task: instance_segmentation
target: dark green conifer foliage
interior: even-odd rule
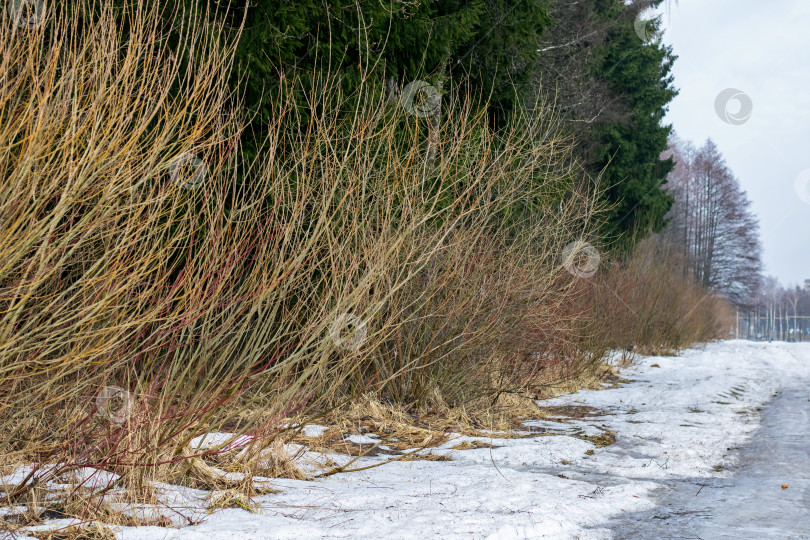
[[[615,0],[615,6],[630,12],[629,24],[618,25],[609,33],[601,64],[597,66],[597,72],[602,73],[612,92],[626,109],[626,116],[619,121],[607,122],[599,125],[595,133],[594,164],[598,168],[606,167],[604,179],[610,188],[606,194],[613,207],[608,217],[608,233],[620,237],[620,243],[630,247],[636,232],[646,233],[650,229],[657,231],[663,227],[665,215],[672,204],[671,197],[662,189],[673,166],[671,159],[661,161],[660,154],[666,150],[671,127],[662,123],[668,103],[677,95],[670,72],[674,58],[671,49],[655,41],[645,43],[637,34],[633,23],[639,8],[626,8],[620,0]],[[647,24],[658,26],[659,22],[653,21]]]
[[[540,71],[535,85],[545,97],[555,102],[565,124],[577,142],[578,154],[591,176],[601,174],[605,200],[610,208],[603,231],[622,248],[629,248],[647,232],[661,229],[671,200],[662,187],[673,163],[660,160],[660,153],[666,150],[670,127],[662,123],[668,104],[676,94],[670,72],[674,58],[670,49],[662,45],[656,37],[661,21],[642,22],[651,15],[648,8],[660,6],[663,0],[549,0],[549,11],[555,23],[541,40]]]
[[[238,62],[247,81],[247,101],[262,117],[270,114],[271,109],[260,104],[279,81],[279,69],[297,69],[298,73],[329,69],[342,75],[347,95],[359,86],[362,74],[375,74],[366,84],[381,83],[393,76],[400,86],[419,78],[434,82],[441,79],[469,82],[471,91],[489,101],[493,118],[502,121],[516,105],[515,86],[526,85],[531,78],[538,38],[550,22],[544,7],[545,0],[388,0],[357,2],[353,0],[229,0],[211,0],[221,13],[229,13],[235,27],[245,15],[246,23],[238,54]]]

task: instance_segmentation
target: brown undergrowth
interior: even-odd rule
[[[602,348],[626,351],[631,350],[634,354],[654,356],[662,355],[669,356],[676,355],[679,350],[693,345],[727,337],[734,323],[732,309],[727,301],[698,283],[690,271],[685,256],[677,247],[670,245],[664,237],[651,235],[640,242],[632,254],[611,262],[588,285],[582,300],[589,308],[595,322],[594,339]]]
[[[422,451],[450,442],[452,432],[477,437],[515,436],[523,421],[543,414],[533,401],[618,378],[602,361],[606,350],[633,346],[674,347],[717,333],[719,322],[694,315],[692,304],[715,305],[696,288],[679,297],[682,283],[644,257],[592,280],[568,273],[561,255],[570,244],[593,238],[601,211],[598,179],[587,178],[571,156],[573,141],[556,131],[555,110],[539,103],[531,119],[517,113],[504,128],[493,132],[482,106],[452,87],[443,93],[439,148],[426,157],[426,123],[388,100],[386,90],[370,84],[347,97],[337,76],[280,72],[267,136],[250,158],[240,145],[248,123],[239,93],[228,84],[239,35],[194,1],[170,14],[151,1],[120,6],[111,0],[55,3],[44,25],[27,30],[11,24],[4,9],[0,32],[0,463],[4,476],[20,469],[26,473],[3,484],[0,505],[30,507],[32,523],[48,513],[54,495],[62,501],[58,512],[85,520],[139,519],[110,506],[157,502],[161,481],[212,491],[211,507],[248,507],[254,494],[272,492],[271,477],[307,478],[348,468],[324,460],[318,473],[302,466],[306,449],[355,458],[440,459]],[[191,442],[208,433],[230,434],[215,445],[196,446]],[[309,438],[298,426],[316,423],[329,427]],[[87,470],[99,485],[69,480]],[[376,443],[352,443],[351,435],[375,436]]]
[[[157,477],[174,477],[177,483],[209,491],[207,506],[209,511],[225,508],[237,508],[254,512],[253,497],[279,492],[268,480],[274,478],[310,479],[357,468],[356,458],[379,458],[373,466],[395,461],[451,461],[452,455],[432,453],[430,449],[452,442],[455,436],[464,435],[486,440],[463,441],[448,447],[455,451],[497,448],[496,439],[541,435],[526,433],[525,420],[544,418],[561,421],[585,419],[598,414],[597,410],[585,407],[543,407],[530,395],[502,394],[493,402],[473,402],[462,408],[410,410],[398,405],[384,402],[375,394],[365,394],[352,402],[319,418],[317,423],[324,426],[318,434],[307,436],[303,426],[293,427],[269,443],[242,446],[237,450],[182,461],[182,470],[171,474],[164,472]],[[41,488],[31,490],[17,502],[30,510],[5,516],[3,527],[10,531],[20,531],[31,525],[41,525],[49,519],[70,517],[99,524],[75,526],[39,534],[43,538],[85,538],[104,538],[108,530],[104,525],[175,527],[178,523],[138,509],[144,504],[160,505],[160,492],[147,482],[138,485],[123,483],[118,490],[102,498],[90,496],[87,490],[73,489],[60,494]],[[321,453],[323,458],[308,464],[320,467],[320,473],[304,472],[302,466],[307,463],[302,451]],[[572,435],[594,443],[598,447],[613,443],[613,434],[607,432],[597,436]],[[596,388],[600,376],[610,376],[612,370],[605,368],[579,380]],[[354,459],[347,464],[339,466],[328,456],[346,456]],[[359,443],[348,440],[351,435],[372,437],[375,441]],[[59,480],[70,483],[70,473],[65,473]],[[47,502],[55,495],[59,495],[59,503]],[[289,418],[290,425],[296,426],[295,419]],[[575,388],[569,385],[564,391],[571,391]],[[301,449],[291,451],[290,445]]]
[[[558,257],[566,243],[588,234],[598,208],[593,190],[573,188],[579,170],[570,158],[571,142],[553,132],[552,112],[542,121],[516,116],[510,127],[493,133],[480,107],[448,91],[441,149],[433,161],[425,162],[423,125],[372,87],[344,97],[337,78],[309,77],[307,87],[293,74],[282,77],[274,99],[274,123],[256,158],[248,159],[239,145],[247,120],[240,115],[240,97],[227,83],[239,35],[222,31],[222,22],[198,6],[163,14],[147,1],[120,9],[110,0],[84,0],[72,6],[56,5],[43,26],[22,30],[5,19],[1,28],[0,190],[0,455],[5,465],[33,465],[33,470],[0,494],[0,504],[10,504],[60,475],[87,468],[114,474],[115,481],[89,496],[103,496],[122,486],[137,495],[155,481],[230,487],[240,475],[295,475],[284,458],[271,463],[261,455],[280,455],[290,419],[310,420],[371,391],[406,410],[441,417],[445,410],[456,424],[486,408],[490,417],[475,422],[497,426],[501,396],[520,392],[543,371],[577,368],[581,360],[567,337],[581,317],[560,312],[574,288]],[[190,441],[210,431],[233,433],[233,440],[203,449],[191,448]],[[404,439],[409,444],[433,444],[418,424]],[[299,115],[302,95],[315,114]]]

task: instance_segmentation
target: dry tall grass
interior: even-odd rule
[[[571,282],[559,261],[563,246],[584,234],[594,212],[593,197],[572,188],[577,172],[551,123],[518,119],[507,132],[492,134],[471,105],[450,94],[435,160],[425,160],[424,121],[390,104],[371,86],[351,96],[352,114],[346,113],[338,79],[309,77],[306,89],[295,78],[280,77],[273,124],[256,161],[246,161],[238,144],[244,127],[239,98],[228,87],[235,36],[227,37],[220,22],[204,11],[160,12],[156,4],[138,3],[116,12],[108,0],[85,0],[77,5],[55,7],[42,27],[22,28],[4,18],[0,33],[0,362],[0,455],[5,464],[34,463],[27,477],[4,489],[3,503],[24,496],[34,486],[80,467],[116,472],[128,486],[140,489],[149,478],[190,482],[201,457],[270,445],[290,417],[306,418],[362,392],[377,390],[392,400],[409,403],[446,400],[456,402],[523,386],[544,364],[530,338],[550,346],[572,326],[557,309],[570,301]],[[204,452],[189,447],[191,439],[210,431],[233,431],[234,438]],[[309,115],[301,117],[295,95],[306,95]],[[98,496],[113,484],[90,491]]]

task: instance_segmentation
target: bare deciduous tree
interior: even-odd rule
[[[681,244],[691,260],[691,271],[699,282],[710,289],[721,293],[738,306],[752,306],[760,285],[762,265],[758,223],[750,208],[750,202],[713,141],[709,140],[701,147],[696,149],[689,143],[673,137],[666,157],[673,157],[677,165],[668,178],[668,187],[675,200],[669,215],[668,234],[672,240]]]

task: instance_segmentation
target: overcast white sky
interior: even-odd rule
[[[810,196],[805,203],[796,192],[797,178],[805,170],[805,188],[810,177],[810,0],[682,0],[663,10],[664,42],[672,45],[678,58],[674,66],[675,83],[681,93],[671,104],[666,121],[673,124],[680,137],[702,144],[708,136],[715,141],[752,201],[754,211],[759,217],[767,273],[777,276],[784,284],[797,283],[810,278]],[[742,125],[725,124],[714,111],[717,94],[728,88],[736,88],[749,95],[754,105],[750,119]],[[730,113],[740,107],[732,102]]]

